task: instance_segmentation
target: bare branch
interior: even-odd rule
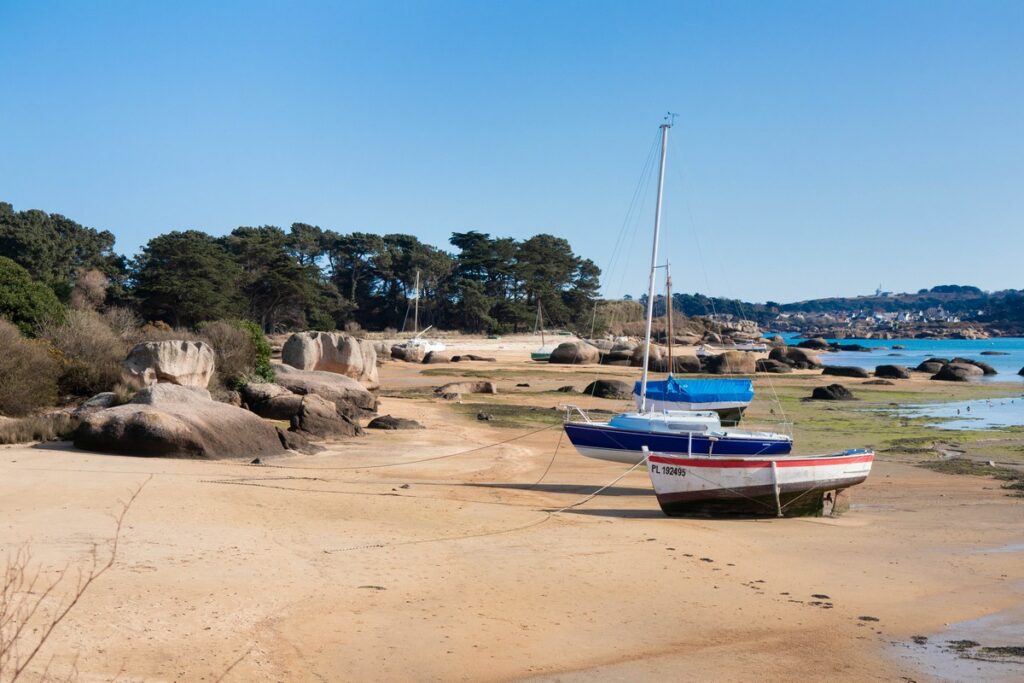
[[[121,504],[121,509],[115,520],[115,530],[111,540],[109,557],[101,563],[96,544],[91,547],[88,571],[79,569],[75,587],[68,602],[47,615],[44,622],[29,631],[29,625],[46,613],[45,605],[66,577],[69,569],[67,565],[57,572],[56,578],[37,594],[36,587],[40,580],[41,570],[30,571],[31,554],[27,545],[20,548],[8,560],[2,575],[3,584],[0,588],[0,682],[8,675],[9,683],[16,682],[36,657],[57,628],[77,605],[90,586],[113,566],[116,560],[125,518],[151,476],[137,487],[129,498]],[[77,660],[72,666],[72,675],[77,671]],[[53,658],[44,670],[48,672]]]

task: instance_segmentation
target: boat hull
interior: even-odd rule
[[[587,457],[633,465],[644,459],[643,447],[647,447],[650,452],[679,454],[724,455],[779,455],[789,453],[792,447],[792,440],[753,439],[749,438],[713,438],[703,434],[691,433],[673,434],[654,432],[626,431],[600,423],[566,422],[564,426],[566,434],[578,452]]]
[[[870,472],[874,456],[872,451],[854,450],[829,455],[733,458],[695,457],[677,457],[661,453],[653,453],[648,457],[647,466],[659,505],[667,515],[724,515],[731,514],[776,516],[780,505],[784,514],[806,514],[821,509],[822,495],[830,491],[839,491],[863,482]],[[778,506],[775,497],[776,485],[779,492]]]
[[[699,411],[710,410],[716,412],[720,417],[723,424],[738,424],[742,418],[744,412],[750,402],[718,402],[714,403],[700,402],[669,401],[647,398],[645,402],[641,402],[640,397],[634,393],[634,402],[639,410],[642,403],[643,410],[652,412],[673,411]]]

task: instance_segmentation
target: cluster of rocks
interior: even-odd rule
[[[800,348],[810,349],[818,351],[837,352],[841,351],[868,352],[872,351],[872,347],[865,346],[860,344],[844,344],[836,342],[829,342],[825,339],[820,337],[805,339],[796,344]]]
[[[468,361],[491,362],[497,362],[495,357],[487,357],[469,353],[453,354],[447,351],[427,351],[423,345],[403,343],[390,346],[387,351],[387,358],[411,363],[434,364],[455,363]],[[383,345],[383,341],[377,344]]]
[[[879,329],[873,326],[857,324],[849,326],[832,326],[824,325],[802,326],[798,331],[809,337],[824,337],[836,339],[877,339],[881,340],[913,338],[920,339],[962,339],[969,340],[986,339],[999,332],[993,328],[977,327],[969,323],[953,324],[934,322],[901,322],[885,329]]]
[[[916,371],[931,374],[931,380],[965,382],[974,377],[997,374],[996,370],[989,364],[971,359],[957,357],[952,359],[936,358],[930,358],[924,361],[915,368]]]
[[[648,356],[648,369],[655,372],[672,372],[676,374],[704,373],[709,374],[752,374],[757,371],[755,354],[738,351],[727,351],[717,355],[699,357],[691,354],[673,354],[670,365],[667,347],[651,344]],[[556,364],[598,364],[618,366],[643,367],[644,345],[628,341],[615,342],[602,340],[593,341],[576,340],[562,343],[552,351],[549,362]]]
[[[276,428],[253,413],[233,405],[214,401],[206,387],[213,375],[215,356],[212,348],[203,342],[177,341],[139,343],[131,350],[123,365],[123,380],[140,389],[127,404],[110,407],[112,395],[96,397],[85,404],[78,414],[81,420],[74,437],[75,446],[88,450],[149,456],[172,455],[198,457],[258,457],[283,453],[286,449],[285,440]]]
[[[73,443],[82,449],[138,455],[214,458],[260,458],[294,450],[312,452],[318,449],[308,440],[351,437],[363,434],[359,419],[376,413],[378,400],[371,390],[379,385],[378,364],[382,362],[380,345],[342,333],[307,332],[291,335],[282,348],[282,363],[274,364],[275,381],[246,384],[232,402],[215,401],[207,388],[215,371],[215,351],[205,342],[181,341],[149,342],[135,345],[123,363],[123,381],[138,390],[129,402],[118,406],[115,395],[107,392],[82,403],[74,415],[80,420]],[[371,421],[369,427],[387,429],[419,427],[414,421],[384,416]],[[274,425],[271,420],[288,422],[287,430]]]
[[[949,381],[968,381],[973,377],[998,374],[993,367],[981,361],[958,357],[953,359],[931,358],[921,363],[912,370],[902,365],[894,364],[877,365],[873,373],[866,368],[851,366],[824,366],[821,373],[825,375],[867,379],[873,376],[879,380],[911,379],[911,371],[930,374],[932,380]],[[870,383],[879,384],[883,382],[876,381]]]

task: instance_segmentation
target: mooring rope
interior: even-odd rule
[[[633,465],[606,484],[579,500],[571,504],[555,510],[543,510],[545,517],[529,523],[509,528],[463,535],[446,536],[389,543],[374,543],[324,550],[325,555],[367,549],[379,549],[436,542],[453,541],[508,534],[542,525],[561,513],[582,505],[588,502],[601,493],[616,484],[642,464],[647,463],[645,458]]]
[[[263,463],[247,463],[242,466],[263,468],[320,471],[331,471],[377,469],[404,466],[456,457],[492,448],[516,441],[548,430],[557,427],[562,427],[561,423],[550,425],[500,441],[456,452],[409,461],[355,466],[333,467],[327,467],[267,464]]]

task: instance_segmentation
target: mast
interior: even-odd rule
[[[640,396],[641,396],[640,412],[646,412],[646,394],[648,381],[651,335],[653,316],[654,290],[660,230],[668,135],[673,122],[666,116],[667,121],[660,126],[662,132],[660,161],[652,253],[648,292],[645,332],[645,342]]]
[[[414,336],[418,334],[418,315],[420,291],[420,272],[417,268],[416,274],[415,293],[414,325]]]
[[[667,325],[668,373],[671,377],[673,370],[673,361],[672,357],[673,333],[672,303],[671,284],[670,263],[667,259],[666,264],[666,299]]]
[[[538,316],[542,341],[542,350],[545,345],[544,323],[543,320],[542,305],[539,296],[537,301],[538,305]]]

